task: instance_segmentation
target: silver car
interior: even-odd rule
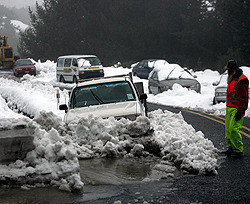
[[[157,64],[151,73],[150,73],[149,77],[149,81],[148,85],[149,93],[153,94],[157,94],[172,88],[173,85],[177,83],[178,84],[191,90],[193,90],[199,93],[200,93],[201,89],[201,87],[200,83],[196,80],[196,76],[194,76],[185,68],[183,68],[177,64],[167,64],[163,65],[159,64],[157,67]]]
[[[213,105],[217,104],[221,102],[226,102],[227,83],[227,80],[228,74],[226,70],[220,77],[219,81],[217,81],[213,83],[213,86],[216,86],[215,90],[215,94],[213,100]],[[243,74],[245,74],[248,78],[249,80],[250,76],[250,68],[248,67],[241,67],[239,68],[243,70]],[[249,90],[249,99],[250,97],[250,88]]]

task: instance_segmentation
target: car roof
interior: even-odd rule
[[[127,76],[113,76],[109,77],[97,78],[89,79],[85,81],[81,82],[81,80],[78,84],[77,83],[75,87],[78,87],[90,85],[104,83],[112,82],[123,81],[128,81],[132,82],[131,81],[130,77],[126,75]]]
[[[15,61],[22,61],[27,60],[32,61],[29,59],[18,59]]]
[[[57,59],[62,58],[76,58],[89,57],[98,57],[94,55],[66,55],[64,56],[57,57],[59,58]]]

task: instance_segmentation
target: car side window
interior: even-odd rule
[[[65,59],[64,63],[64,67],[70,67],[71,65],[71,60],[73,59],[69,58],[66,58],[68,59]]]
[[[141,61],[140,63],[139,61],[138,68],[143,68],[144,61]]]
[[[74,57],[72,61],[72,66],[76,66],[77,68],[78,64],[77,61]]]
[[[58,59],[57,63],[57,67],[63,67],[63,60],[65,59],[60,58],[62,59]]]

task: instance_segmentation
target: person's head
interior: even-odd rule
[[[235,60],[229,60],[226,67],[224,68],[229,71],[230,70],[234,70],[238,69],[238,66]]]
[[[226,67],[225,68],[228,72],[228,80],[231,81],[233,76],[236,72],[238,68],[238,66],[235,60],[229,60]]]

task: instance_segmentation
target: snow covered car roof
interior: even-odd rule
[[[126,80],[127,81],[131,81],[130,77],[126,75],[122,76],[115,76],[100,78],[96,78],[84,80],[82,81],[80,80],[78,84],[76,84],[77,87],[82,86],[90,85],[94,84],[103,83],[109,82],[122,81]]]

